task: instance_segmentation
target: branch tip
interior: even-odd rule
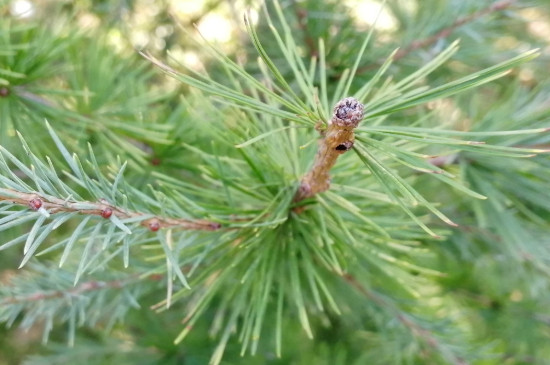
[[[332,118],[331,123],[338,125],[340,127],[350,127],[355,128],[363,118],[364,106],[359,101],[352,97],[347,97],[338,102],[334,108],[333,114]]]
[[[333,115],[327,129],[320,131],[322,138],[319,142],[319,148],[312,168],[303,178],[294,198],[295,203],[314,196],[316,194],[328,190],[330,186],[330,170],[334,165],[339,155],[343,154],[352,148],[354,144],[354,129],[362,119],[364,114],[364,105],[351,96],[338,101],[333,110]],[[298,213],[304,210],[305,206],[299,206],[293,210]]]

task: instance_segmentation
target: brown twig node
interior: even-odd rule
[[[343,154],[353,147],[354,141],[354,130],[363,118],[364,105],[351,96],[338,102],[334,108],[333,115],[330,122],[319,143],[319,147],[313,167],[303,178],[294,198],[294,202],[298,202],[311,197],[318,193],[328,190],[330,186],[330,170],[334,165],[339,155]],[[301,212],[304,207],[298,207],[294,211]]]

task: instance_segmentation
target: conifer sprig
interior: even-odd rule
[[[83,282],[75,286],[72,280],[72,272],[59,269],[53,271],[45,264],[33,263],[25,274],[11,277],[7,285],[3,285],[0,289],[0,321],[4,322],[11,327],[19,317],[23,318],[20,327],[27,331],[38,322],[43,323],[42,343],[46,343],[55,324],[67,324],[67,341],[70,346],[75,346],[76,328],[86,325],[92,326],[96,323],[101,322],[110,328],[123,318],[130,308],[139,308],[138,300],[145,291],[136,284],[141,282],[140,275],[113,276],[107,275],[100,279]],[[150,277],[142,283],[155,283],[159,278]]]
[[[460,151],[484,153],[496,157],[530,157],[547,150],[485,144],[484,138],[546,133],[546,128],[475,133],[451,130],[446,133],[422,127],[412,127],[408,130],[382,126],[388,115],[480,86],[506,75],[511,69],[538,56],[538,50],[530,51],[497,65],[440,86],[431,88],[424,85],[424,80],[458,51],[458,42],[454,42],[446,49],[409,76],[401,80],[383,79],[393,60],[393,53],[371,80],[353,94],[351,88],[358,66],[370,40],[370,35],[363,43],[353,67],[340,80],[331,99],[328,94],[326,75],[323,68],[324,56],[321,41],[319,59],[312,58],[309,65],[300,57],[290,28],[286,22],[279,3],[275,2],[274,7],[282,32],[274,26],[269,13],[264,12],[272,33],[295,82],[292,86],[286,81],[281,69],[263,45],[259,35],[245,16],[245,23],[253,44],[261,58],[260,69],[265,65],[264,84],[258,81],[241,67],[208,44],[206,46],[234,80],[232,89],[206,75],[181,73],[149,55],[144,55],[169,75],[208,94],[223,98],[224,104],[251,114],[250,118],[240,121],[254,128],[265,116],[279,121],[276,128],[251,136],[235,146],[241,149],[254,148],[254,154],[273,144],[276,135],[294,139],[300,131],[297,126],[325,128],[327,134],[332,125],[327,119],[328,101],[348,96],[348,92],[365,105],[365,115],[353,146],[359,158],[369,169],[371,176],[387,194],[384,198],[393,202],[417,225],[434,238],[444,237],[428,226],[416,207],[422,206],[451,226],[457,226],[436,204],[428,201],[409,181],[408,174],[401,176],[403,167],[430,174],[469,196],[480,199],[486,198],[455,179],[455,175],[429,162],[434,155],[419,152],[423,144],[443,147],[439,152],[442,156]],[[330,273],[345,277],[350,258],[355,254],[360,257],[358,265],[372,265],[382,272],[395,272],[396,266],[420,271],[429,275],[439,275],[436,271],[396,258],[394,254],[361,242],[372,242],[374,235],[383,240],[399,234],[389,227],[383,213],[377,212],[379,219],[373,219],[363,204],[352,201],[343,194],[347,186],[337,186],[343,190],[316,195],[327,188],[328,171],[334,166],[330,163],[323,167],[323,188],[301,195],[300,188],[309,179],[307,174],[298,188],[293,202],[315,195],[318,204],[315,209],[302,219],[289,218],[277,222],[267,230],[258,230],[253,241],[239,241],[257,255],[240,255],[234,268],[223,268],[221,263],[211,265],[207,271],[215,280],[209,291],[195,294],[190,315],[185,319],[186,327],[177,339],[177,343],[189,334],[189,329],[212,303],[215,293],[238,272],[242,272],[243,286],[226,294],[218,314],[224,324],[216,326],[221,335],[221,342],[212,359],[212,363],[218,363],[238,318],[245,318],[239,338],[243,343],[242,354],[258,336],[268,302],[266,291],[280,292],[276,311],[281,317],[288,304],[296,311],[301,324],[308,337],[313,335],[306,303],[307,296],[311,295],[314,303],[322,309],[327,301],[333,311],[340,312],[339,306],[328,288],[321,290],[319,263]],[[456,364],[465,363],[462,358],[404,315],[397,313],[396,317],[417,336],[423,339],[432,350]],[[291,252],[267,250],[277,239],[275,233],[283,230],[293,236],[286,241]],[[247,280],[254,271],[265,285],[258,289]],[[302,225],[306,222],[322,228],[319,232],[306,232]],[[278,270],[280,277],[272,277],[272,269],[285,266],[289,272]],[[366,252],[390,264],[391,268],[374,260]],[[343,242],[350,242],[352,247],[362,247],[357,253]],[[302,287],[302,280],[310,283],[309,292]],[[411,279],[403,271],[400,283]],[[171,299],[180,298],[185,293],[177,291]],[[293,250],[299,251],[300,261],[294,259]],[[256,246],[256,239],[263,242],[263,250]],[[345,170],[335,168],[335,178]],[[281,340],[278,336],[276,348],[279,353]],[[347,160],[349,170],[358,169]],[[315,242],[322,242],[322,248],[315,248]],[[297,113],[291,117],[286,116],[288,112]],[[255,341],[250,352],[255,353]],[[298,241],[300,246],[295,246],[292,241]],[[250,94],[262,97],[252,99]],[[322,135],[320,152],[324,142]],[[315,163],[311,171],[317,171]],[[279,326],[275,332],[280,336]]]
[[[354,148],[360,158],[398,205],[421,227],[434,238],[438,236],[416,216],[411,207],[422,205],[449,225],[456,226],[454,222],[381,161],[370,150],[375,148],[396,158],[401,163],[419,171],[434,173],[438,179],[476,198],[484,198],[458,182],[449,174],[426,161],[429,156],[415,153],[407,149],[388,144],[371,134],[382,133],[374,129],[368,129],[371,124],[375,126],[383,122],[386,115],[397,112],[472,89],[504,76],[513,68],[538,56],[539,50],[529,51],[496,65],[440,86],[431,88],[423,85],[424,79],[454,55],[459,48],[456,40],[429,62],[402,80],[394,81],[389,77],[382,81],[393,59],[393,52],[369,82],[352,94],[364,107],[363,127],[358,129],[358,142]],[[279,3],[275,0],[274,5],[277,19],[282,25],[282,32],[273,26],[272,17],[264,5],[264,13],[273,36],[298,85],[299,92],[292,89],[283,77],[282,73],[263,46],[256,31],[245,15],[245,23],[253,44],[270,73],[264,75],[266,85],[279,85],[270,89],[208,43],[204,44],[226,70],[256,93],[264,96],[261,101],[256,98],[251,98],[243,88],[234,90],[207,76],[193,72],[189,76],[142,52],[144,56],[170,76],[210,94],[224,98],[224,102],[239,109],[260,112],[285,121],[282,127],[254,136],[237,147],[244,147],[268,137],[275,133],[289,133],[297,124],[313,127],[318,124],[323,128],[330,124],[325,116],[329,115],[327,100],[326,75],[321,66],[325,58],[321,45],[319,58],[313,56],[308,67],[300,56],[292,34]],[[455,138],[456,134],[449,133],[449,137],[432,136],[429,129],[421,129],[416,135],[414,126],[411,133],[400,134],[400,141],[410,141],[444,145],[456,150],[475,151],[506,157],[527,157],[547,151],[542,149],[518,148],[486,145],[483,141],[465,141]],[[371,39],[372,30],[367,36],[358,52],[355,64],[339,81],[332,99],[346,97],[357,73],[358,66]],[[517,133],[542,133],[546,129],[525,130]],[[287,108],[298,115],[288,116]],[[307,196],[298,192],[299,201]],[[312,75],[304,70],[317,70]],[[452,154],[453,150],[448,150],[441,154]],[[313,82],[318,82],[321,88],[315,87]]]
[[[0,145],[0,181],[6,188],[0,188],[0,203],[4,203],[1,213],[4,217],[0,221],[0,231],[4,231],[32,221],[36,222],[30,231],[2,244],[0,251],[24,242],[23,257],[20,267],[27,263],[52,232],[73,218],[81,221],[69,237],[46,249],[43,253],[63,247],[63,254],[60,259],[60,266],[64,264],[77,241],[84,237],[90,237],[81,258],[81,263],[76,275],[75,282],[93,262],[87,255],[101,233],[103,250],[114,246],[120,239],[125,243],[122,250],[125,266],[128,266],[130,245],[135,244],[144,239],[144,233],[148,231],[155,232],[162,228],[178,228],[186,230],[213,231],[220,229],[220,223],[200,219],[174,218],[151,213],[151,208],[159,209],[163,204],[146,196],[138,190],[127,185],[123,180],[124,164],[117,171],[112,181],[106,178],[99,167],[91,149],[88,163],[94,172],[94,178],[84,170],[78,157],[70,154],[58,136],[48,123],[47,127],[52,138],[72,171],[64,173],[79,189],[72,188],[66,181],[61,179],[48,158],[46,163],[35,156],[26,142],[20,135],[20,140],[32,164],[26,164]],[[146,200],[147,213],[134,210],[130,204],[133,199]],[[86,195],[95,197],[96,201],[85,200],[77,190],[83,190]]]
[[[0,114],[2,118],[0,125],[0,144],[12,151],[18,144],[11,145],[16,130],[23,134],[36,153],[47,153],[49,145],[35,136],[46,132],[42,119],[49,119],[63,138],[78,140],[92,140],[102,146],[99,152],[113,156],[122,155],[127,159],[142,166],[146,164],[147,155],[138,143],[148,146],[154,144],[167,145],[171,125],[155,122],[158,102],[167,100],[171,93],[152,93],[144,88],[152,80],[152,73],[144,70],[146,63],[122,56],[108,47],[106,38],[85,30],[73,32],[65,21],[59,21],[54,25],[45,28],[36,23],[0,22],[0,49],[0,84],[2,88],[0,95]],[[85,153],[87,146],[76,143],[73,147],[74,152]],[[89,45],[83,49],[80,42],[85,42]],[[56,165],[55,156],[50,156]],[[41,128],[41,133],[35,132]]]

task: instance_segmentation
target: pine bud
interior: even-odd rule
[[[103,218],[108,219],[112,216],[113,210],[111,208],[107,207],[101,211],[101,215]]]
[[[352,97],[347,97],[338,102],[334,107],[333,116],[331,122],[341,127],[350,127],[355,128],[363,118],[364,106],[359,101]]]
[[[154,219],[150,221],[148,225],[150,230],[154,232],[158,231],[160,228],[160,221],[159,223],[158,219]]]
[[[28,204],[31,209],[35,211],[37,211],[41,208],[43,204],[42,200],[38,198],[33,198],[35,199],[30,200]]]

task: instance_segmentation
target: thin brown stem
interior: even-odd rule
[[[294,202],[299,202],[329,189],[330,185],[330,170],[334,165],[338,157],[352,148],[354,143],[354,129],[362,119],[363,115],[363,105],[353,98],[349,97],[338,102],[335,107],[332,119],[326,130],[322,132],[323,137],[319,142],[319,148],[312,168],[303,178],[294,198]],[[300,212],[302,208],[299,208],[295,211]]]
[[[386,310],[392,310],[395,314],[395,318],[402,324],[409,329],[413,335],[421,340],[434,350],[442,352],[447,352],[438,340],[428,329],[424,328],[397,309],[392,306],[389,302],[379,295],[363,286],[354,276],[348,273],[342,276],[346,282],[360,293],[380,307]],[[454,365],[466,365],[469,363],[462,358],[454,354],[448,354],[452,357]]]
[[[8,201],[15,204],[29,207],[34,210],[44,209],[51,214],[62,212],[76,212],[86,215],[96,215],[108,218],[113,215],[121,219],[145,217],[151,215],[146,213],[131,211],[112,205],[105,201],[96,202],[64,200],[56,197],[46,196],[35,193],[28,193],[17,191],[12,189],[0,188],[0,201]],[[155,231],[161,228],[179,228],[189,230],[215,231],[221,228],[220,223],[204,220],[193,220],[181,218],[175,218],[156,216],[141,220],[141,225]]]
[[[395,53],[393,57],[393,61],[399,60],[411,53],[419,49],[427,47],[433,44],[439,40],[449,36],[458,28],[466,24],[474,21],[482,17],[495,12],[505,10],[518,1],[516,0],[502,0],[494,3],[485,8],[467,16],[458,19],[449,26],[439,30],[434,34],[426,38],[414,41],[411,44]],[[358,68],[357,74],[359,74],[376,68],[386,60],[382,59],[373,64],[371,64]]]
[[[8,305],[27,302],[31,302],[61,298],[69,296],[78,296],[83,293],[93,291],[100,290],[121,288],[140,279],[140,275],[136,274],[128,278],[109,281],[92,281],[84,282],[74,287],[63,290],[56,290],[40,292],[21,296],[15,296],[3,299],[0,303],[0,305]],[[161,279],[162,275],[150,275],[146,279],[157,281]]]

